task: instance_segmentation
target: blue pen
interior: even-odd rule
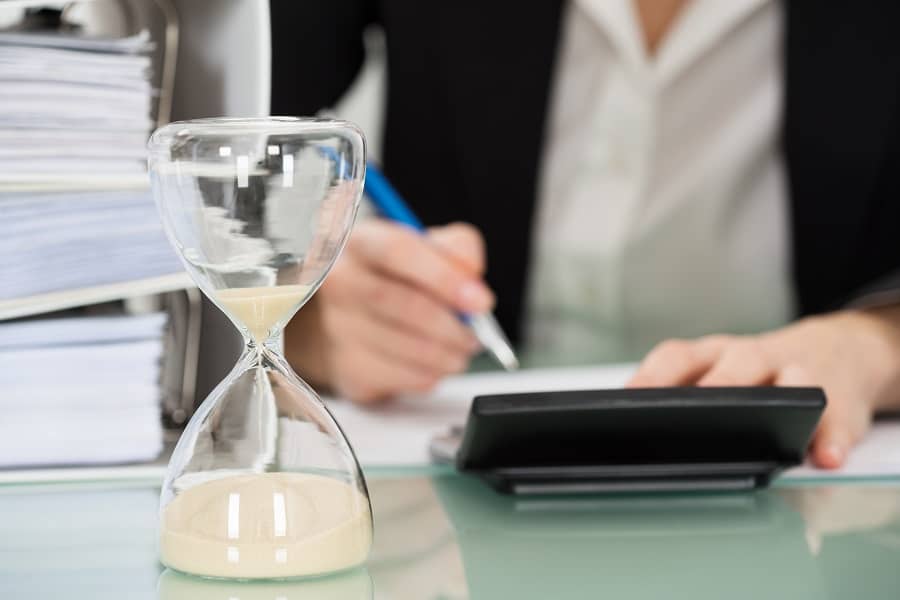
[[[385,218],[408,226],[420,232],[425,232],[425,227],[403,200],[397,191],[377,167],[369,162],[366,168],[364,191],[380,215]],[[461,315],[462,320],[472,329],[480,343],[497,361],[505,370],[514,370],[518,368],[519,362],[505,334],[491,312],[478,315]]]

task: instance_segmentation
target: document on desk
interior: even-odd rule
[[[414,466],[430,464],[429,445],[433,437],[444,433],[452,426],[465,423],[471,399],[477,395],[537,391],[615,388],[623,386],[634,369],[634,364],[602,367],[524,370],[514,373],[483,373],[447,378],[431,394],[406,396],[376,407],[360,407],[339,399],[326,400],[329,409],[341,425],[363,466]],[[849,479],[889,477],[900,477],[900,421],[877,422],[866,438],[852,452],[844,468],[834,471],[825,471],[806,465],[786,471],[780,478],[785,481],[820,479]]]
[[[877,421],[867,435],[851,452],[845,465],[837,471],[823,471],[808,464],[786,471],[780,478],[785,481],[819,479],[870,479],[894,477],[900,477],[900,420],[893,419]]]
[[[326,404],[349,438],[360,462],[365,466],[402,466],[425,465],[430,464],[429,443],[434,436],[445,433],[451,426],[464,424],[472,398],[482,394],[622,387],[633,370],[632,365],[606,367],[522,370],[514,373],[494,372],[466,375],[447,378],[431,394],[405,396],[375,407],[359,407],[344,400],[331,400]]]

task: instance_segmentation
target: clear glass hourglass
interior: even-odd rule
[[[164,565],[200,576],[248,579],[308,577],[348,569],[364,562],[372,541],[371,507],[365,482],[349,443],[315,392],[294,373],[282,354],[282,330],[291,317],[316,291],[344,246],[351,230],[362,191],[365,160],[364,136],[354,125],[342,121],[287,118],[209,119],[171,123],[155,132],[149,142],[149,164],[153,191],[166,232],[196,284],[235,324],[245,339],[245,349],[232,371],[208,396],[187,425],[170,460],[160,499],[160,553]]]

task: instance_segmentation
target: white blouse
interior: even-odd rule
[[[662,339],[725,332],[756,332],[784,325],[794,314],[794,294],[790,276],[787,191],[779,141],[783,86],[781,68],[782,16],[776,0],[693,0],[686,4],[653,57],[647,56],[633,0],[573,0],[566,9],[542,160],[527,304],[525,356],[534,364],[585,363],[636,360]]]

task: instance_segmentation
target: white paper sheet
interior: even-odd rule
[[[893,420],[877,422],[862,442],[854,448],[844,466],[836,471],[825,471],[808,464],[789,470],[782,475],[782,479],[787,481],[809,479],[867,478],[900,477],[900,421]]]
[[[55,319],[50,326],[46,320],[37,320],[6,323],[0,328],[0,351],[51,346],[67,346],[85,344],[110,343],[152,339],[158,338],[166,323],[166,315],[160,312],[124,319],[119,316],[82,318]]]
[[[485,373],[447,378],[429,395],[403,397],[389,403],[372,408],[359,407],[344,400],[329,400],[327,405],[350,440],[360,462],[365,466],[401,466],[426,465],[430,463],[429,444],[433,436],[445,433],[450,426],[464,424],[473,395],[493,393],[510,393],[531,391],[622,387],[633,369],[630,365],[601,368],[544,369],[526,370],[515,373]]]
[[[111,38],[89,37],[70,34],[25,32],[8,31],[0,33],[0,46],[7,46],[25,48],[62,48],[97,53],[98,58],[103,53],[128,54],[135,54],[145,52],[152,49],[154,45],[150,38],[149,32],[145,30],[132,36],[121,38]]]
[[[0,301],[45,293],[119,283],[182,272],[180,262],[166,239],[149,189],[138,190],[38,193],[0,191]],[[77,161],[68,158],[61,167],[73,166]],[[140,168],[140,161],[128,159]],[[104,166],[109,167],[110,161],[103,160]],[[5,170],[0,163],[0,175]]]
[[[145,173],[146,139],[153,124],[151,112],[154,93],[151,80],[152,61],[149,53],[154,47],[146,33],[123,39],[86,38],[58,33],[0,32],[0,131],[0,180],[8,176],[25,174],[41,182],[48,176],[117,173],[136,174]],[[53,228],[46,228],[43,235],[53,236]],[[33,140],[32,133],[40,134]]]
[[[472,397],[478,394],[621,387],[634,369],[633,364],[607,367],[527,370],[516,373],[486,373],[449,378],[429,395],[403,397],[393,402],[373,408],[360,407],[343,400],[327,399],[327,405],[347,435],[362,466],[417,466],[430,464],[429,445],[433,437],[445,433],[451,426],[464,424]],[[782,480],[821,479],[845,479],[883,477],[900,477],[900,421],[877,422],[866,438],[851,454],[844,468],[834,471],[819,470],[808,465],[785,471]]]
[[[0,419],[0,468],[51,465],[81,465],[152,461],[162,451],[163,435],[160,419],[160,362],[164,352],[163,335],[166,319],[164,313],[137,316],[91,317],[48,319],[0,324]]]

